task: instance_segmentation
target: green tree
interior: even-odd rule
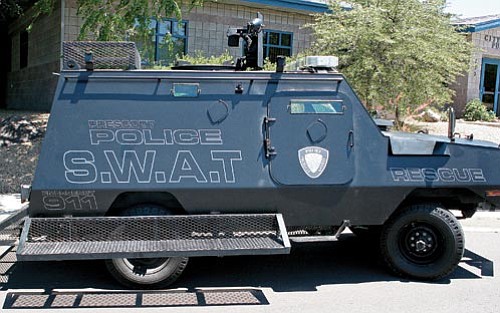
[[[203,0],[156,0],[152,1],[148,0],[122,0],[118,1],[110,0],[78,0],[78,14],[85,19],[81,28],[80,39],[91,36],[99,40],[123,40],[123,34],[128,31],[135,29],[135,33],[145,37],[149,36],[148,29],[151,17],[159,18],[168,17],[172,17],[181,18],[182,8],[182,4],[186,4],[190,9],[203,4]],[[43,0],[46,1],[55,1],[53,0]]]
[[[0,22],[5,21],[13,17],[17,16],[22,12],[22,8],[19,2],[20,1],[12,0],[0,0]]]
[[[36,1],[22,0],[0,0],[0,28],[7,28],[9,23],[14,20],[22,16],[25,10],[33,6],[32,14],[30,14],[27,21],[28,25],[27,30],[30,31],[34,23],[39,16],[43,14],[50,14],[54,8],[55,0],[40,0]]]
[[[0,0],[0,21],[10,21],[21,16],[26,9],[30,7],[34,8],[33,12],[35,13],[30,17],[32,22],[38,18],[42,14],[50,14],[53,9],[55,4],[55,0],[39,0],[35,1],[23,0]]]
[[[472,44],[466,40],[466,35],[458,32],[451,22],[452,15],[444,13],[445,0],[353,0],[349,1],[351,7],[346,9],[344,1],[334,0],[330,2],[330,13],[316,15],[314,24],[309,25],[315,31],[316,39],[312,49],[317,54],[332,54],[339,57],[339,69],[345,74],[368,109],[382,108],[396,113],[396,117],[416,110],[430,104],[440,106],[451,101],[454,92],[449,87],[456,79],[460,75],[469,68]]]
[[[93,38],[97,40],[123,40],[125,33],[131,31],[135,34],[147,38],[149,35],[149,25],[151,17],[157,18],[172,17],[181,18],[182,8],[184,4],[190,9],[203,4],[203,0],[93,0],[77,0],[78,10],[78,15],[82,17],[84,21],[80,31],[79,39]],[[16,17],[22,14],[22,12],[26,5],[26,1],[20,0],[0,0],[0,20]],[[58,0],[39,0],[34,2],[34,15],[31,20],[35,20],[41,14],[49,14],[53,9]]]

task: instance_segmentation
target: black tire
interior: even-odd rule
[[[454,271],[464,254],[464,235],[460,224],[453,214],[435,203],[409,206],[396,214],[383,227],[380,240],[381,254],[389,269],[399,276],[423,280],[439,280]]]
[[[138,259],[113,259],[105,260],[106,267],[112,276],[120,283],[128,287],[136,289],[158,289],[167,287],[177,280],[184,270],[188,262],[188,257],[176,257],[174,258],[160,258]],[[123,216],[167,215],[171,214],[168,210],[156,205],[141,205],[127,209],[119,214]]]

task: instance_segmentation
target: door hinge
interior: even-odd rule
[[[265,155],[267,159],[269,159],[277,154],[275,147],[273,147],[271,142],[270,135],[270,123],[276,122],[276,118],[265,117],[264,120],[265,137],[264,142]]]

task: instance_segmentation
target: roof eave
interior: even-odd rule
[[[467,25],[465,24],[455,24],[458,26],[464,27],[464,29],[460,31],[463,32],[468,32],[473,33],[500,27],[500,19],[492,21],[490,21],[474,24]]]
[[[323,3],[314,2],[302,0],[240,0],[243,2],[248,2],[263,5],[265,6],[278,7],[302,11],[307,11],[317,13],[323,13],[328,11],[328,6]]]

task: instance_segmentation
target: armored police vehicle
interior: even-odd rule
[[[136,47],[130,43],[64,43],[64,62],[33,184],[23,189],[23,200],[29,200],[23,211],[10,219],[8,229],[13,238],[18,220],[22,228],[16,255],[22,261],[92,259],[103,259],[112,276],[129,287],[157,288],[169,285],[181,275],[190,257],[290,253],[290,239],[326,235],[337,237],[347,226],[356,234],[377,238],[383,259],[395,274],[416,279],[435,280],[451,274],[464,254],[464,234],[453,210],[469,218],[480,204],[500,205],[500,150],[498,144],[455,137],[453,114],[450,120],[449,137],[382,131],[366,110],[342,74],[335,71],[336,57],[307,57],[288,70],[280,57],[275,72],[254,70],[262,66],[262,19],[256,19],[244,28],[229,30],[229,44],[234,47],[243,42],[245,55],[233,66],[180,65],[170,71],[137,70],[140,64],[136,56],[122,51]],[[128,70],[102,69],[102,62],[122,66],[125,59]]]

